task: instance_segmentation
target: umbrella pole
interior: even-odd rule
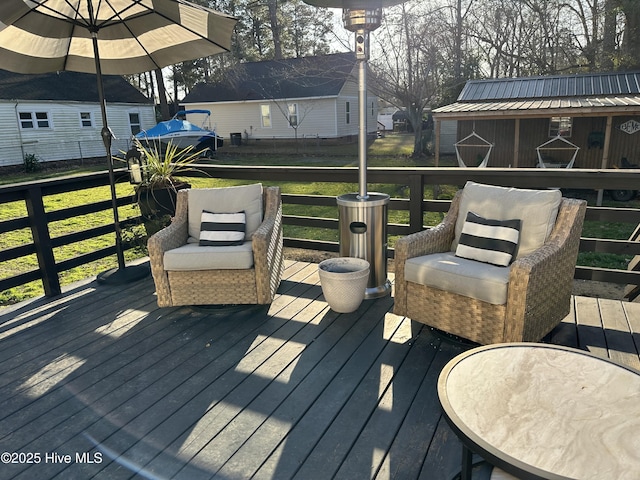
[[[108,126],[106,107],[97,36],[97,32],[91,32],[93,43],[97,82],[97,86],[103,126],[101,132],[102,139],[106,150],[111,198],[116,239],[116,251],[118,263],[118,267],[98,274],[97,279],[103,283],[128,283],[145,277],[149,273],[149,269],[147,265],[139,265],[127,267],[125,264],[118,210],[117,199],[117,195],[115,187],[115,178],[111,153],[112,133]]]

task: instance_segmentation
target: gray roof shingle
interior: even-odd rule
[[[98,102],[98,94],[96,76],[92,74],[66,71],[54,73],[28,75],[15,73],[0,69],[0,99],[9,100],[60,101]],[[122,103],[141,103],[148,104],[153,102],[120,76],[103,75],[105,98],[107,102]]]
[[[240,63],[227,73],[223,81],[216,83],[200,83],[183,99],[181,103],[218,102],[231,102],[238,101],[337,96],[345,83],[350,77],[355,64],[355,55],[351,53],[340,53],[322,56],[256,62]]]

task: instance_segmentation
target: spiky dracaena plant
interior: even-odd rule
[[[189,187],[179,176],[188,172],[201,171],[192,165],[201,157],[204,151],[196,151],[192,145],[182,150],[170,141],[163,152],[159,144],[146,145],[134,139],[134,145],[146,159],[142,183],[136,185],[137,203],[140,209],[148,237],[171,223],[171,217],[175,214],[176,191],[181,188]]]
[[[178,177],[182,174],[199,170],[192,166],[203,154],[205,150],[195,151],[195,146],[190,146],[184,149],[179,148],[171,142],[167,144],[166,148],[163,152],[159,145],[146,146],[137,140],[135,140],[136,146],[139,150],[146,158],[146,164],[144,182],[137,188],[145,188],[151,189],[158,188],[175,188],[176,184],[183,182]]]

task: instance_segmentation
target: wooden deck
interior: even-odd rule
[[[442,340],[429,330],[391,313],[393,298],[365,301],[356,313],[339,315],[329,310],[321,295],[316,264],[288,261],[284,281],[272,306],[229,311],[182,308],[157,309],[151,278],[121,287],[85,282],[53,300],[42,299],[0,311],[0,452],[16,452],[15,463],[0,463],[0,479],[124,479],[128,478],[233,479],[409,479],[448,480],[460,470],[461,445],[443,419],[436,394],[436,382],[443,365],[466,347]],[[580,347],[640,369],[640,304],[576,296],[572,314],[548,337],[551,342]]]

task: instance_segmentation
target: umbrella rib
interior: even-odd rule
[[[81,14],[78,8],[73,5],[69,0],[64,1],[75,14],[73,17],[67,15],[63,15],[59,9],[53,8],[48,6],[49,0],[44,0],[38,5],[44,10],[48,11],[51,16],[57,17],[74,25],[82,26],[86,27],[88,25],[88,21]],[[37,9],[33,9],[39,14],[45,15],[45,13],[41,12]],[[85,23],[78,20],[78,18],[82,19]]]
[[[122,13],[133,7],[133,4],[120,12],[115,12],[115,8],[113,8],[107,0],[109,4],[114,11],[114,15],[109,19],[118,18],[119,22],[124,26],[131,35],[131,38],[135,39],[135,40],[148,57],[157,68],[162,68],[155,60],[152,55],[147,49],[140,41],[131,29],[127,23],[128,19],[121,18]],[[147,9],[147,11],[131,17],[129,18],[139,18],[153,13],[151,10]],[[134,0],[135,4],[140,5],[146,8],[148,8],[142,5],[140,0]]]
[[[127,19],[139,18],[154,13],[153,11],[141,3],[141,0],[132,0],[131,4],[119,11],[114,7],[111,4],[109,0],[105,0],[104,3],[110,6],[113,12],[112,16],[105,19],[98,24],[97,20],[98,16],[96,13],[95,18],[93,21],[96,29],[98,30],[104,26],[110,24],[111,22],[116,23],[121,23],[125,24],[126,20],[121,16],[135,6],[141,6],[146,9],[146,11],[133,15]],[[100,9],[103,1],[101,0],[96,9],[97,13]],[[115,18],[118,21],[114,21]]]

